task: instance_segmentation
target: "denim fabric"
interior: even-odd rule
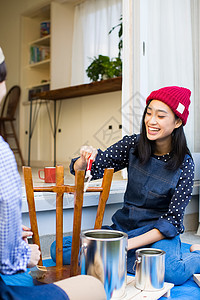
[[[195,273],[200,273],[200,251],[196,251],[184,253],[182,253],[181,248],[181,244],[180,235],[170,239],[165,239],[140,248],[155,248],[160,249],[166,252],[165,261],[165,281],[173,283],[176,285],[181,285],[186,281]],[[136,258],[135,255],[136,248],[132,250],[128,251],[127,258],[127,271],[132,274],[135,274],[135,268],[134,266]],[[135,237],[145,233],[154,228],[153,223],[148,225],[144,226],[128,232],[128,238]],[[104,229],[115,229],[115,226],[103,226]]]
[[[65,265],[69,265],[71,261],[71,250],[72,240],[72,236],[68,236],[63,238],[63,264]],[[53,261],[56,262],[56,241],[54,241],[51,245],[50,250],[51,256]]]
[[[138,158],[133,154],[135,149],[131,149],[129,155],[128,180],[127,189],[125,193],[124,199],[125,203],[139,207],[140,207],[158,210],[161,214],[162,212],[167,210],[181,173],[180,168],[176,171],[169,170],[165,168],[165,162],[161,161],[156,158],[152,157],[149,160],[145,165],[140,165]]]
[[[116,229],[128,232],[131,230],[153,223],[157,225],[156,228],[160,229],[156,221],[166,212],[168,211],[169,204],[173,195],[181,173],[181,169],[174,171],[168,170],[164,167],[166,163],[153,157],[144,165],[140,164],[138,159],[133,153],[134,149],[131,149],[129,154],[128,183],[124,198],[124,207],[116,212],[113,216],[112,220],[116,227]],[[166,237],[176,236],[177,232],[173,225],[168,222],[167,222],[161,224],[162,232]],[[164,224],[165,228],[162,228]]]
[[[174,237],[176,238],[170,239],[165,239],[157,242],[151,245],[152,248],[157,248],[165,251],[166,253],[165,264],[165,281],[174,283],[176,285],[180,285],[182,284],[189,279],[192,275],[196,273],[200,273],[200,251],[195,251],[186,253],[182,253],[181,248],[181,241],[179,236]]]

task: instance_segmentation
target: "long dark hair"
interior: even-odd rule
[[[4,60],[4,62],[0,64],[0,83],[4,81],[5,81],[7,73],[5,62]]]
[[[181,126],[175,129],[172,133],[172,148],[170,153],[172,154],[171,157],[166,164],[166,168],[171,170],[175,170],[179,168],[181,165],[183,161],[186,154],[188,154],[192,157],[189,149],[188,148],[186,139],[185,134],[183,129],[183,125],[181,125]],[[147,137],[145,122],[144,121],[146,114],[148,106],[151,101],[150,100],[144,111],[140,135],[138,142],[136,146],[134,154],[139,158],[140,162],[140,163],[144,164],[147,163],[151,156],[152,155],[154,154],[155,150],[155,141],[150,141]],[[178,118],[175,114],[175,118],[178,119]]]

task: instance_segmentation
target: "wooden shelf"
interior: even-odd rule
[[[40,45],[45,46],[49,46],[50,44],[50,38],[51,38],[50,34],[48,35],[33,41],[28,44],[31,46],[38,45],[38,46]]]
[[[41,60],[41,61],[30,64],[29,65],[30,68],[39,67],[45,66],[46,64],[50,64],[50,59],[44,59],[46,60]]]
[[[111,92],[118,91],[122,89],[122,77],[115,77],[117,78],[113,78],[105,80],[94,82],[87,84],[78,85],[64,88],[47,91],[39,93],[34,95],[34,99],[56,100],[60,100],[70,98],[80,97],[85,96],[98,94]]]

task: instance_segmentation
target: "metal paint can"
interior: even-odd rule
[[[156,291],[161,289],[164,287],[165,267],[165,252],[159,249],[149,248],[142,248],[144,249],[140,249],[136,250],[136,265],[135,284],[136,288],[146,291]]]
[[[81,274],[91,275],[99,279],[104,285],[105,291],[106,291],[107,299],[111,299],[120,298],[124,296],[125,292],[127,272],[127,244],[128,238],[127,234],[119,231],[111,230],[105,230],[102,229],[98,230],[91,230],[85,231],[81,233],[81,249],[80,256]]]

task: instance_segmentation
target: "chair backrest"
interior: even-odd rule
[[[56,266],[59,270],[63,265],[63,193],[74,193],[74,212],[73,223],[72,246],[71,255],[70,276],[78,275],[78,259],[80,243],[81,224],[82,216],[83,197],[84,191],[84,185],[85,171],[77,171],[75,174],[75,185],[72,186],[68,185],[64,185],[64,170],[63,166],[56,166],[56,185],[47,187],[33,187],[32,172],[30,167],[23,167],[24,178],[27,198],[29,210],[31,229],[33,233],[33,242],[37,244],[41,250],[40,243],[37,222],[34,197],[34,192],[52,192],[56,193]],[[109,196],[110,189],[114,170],[112,169],[105,169],[101,187],[88,187],[87,192],[100,192],[99,200],[95,222],[94,229],[100,229],[102,225],[105,208],[107,200]],[[42,257],[39,263],[39,265],[42,265]]]
[[[17,85],[15,85],[7,92],[3,105],[1,112],[1,117],[7,117],[13,119],[11,118],[15,118],[14,117],[18,103],[19,103],[21,92],[21,88]]]

